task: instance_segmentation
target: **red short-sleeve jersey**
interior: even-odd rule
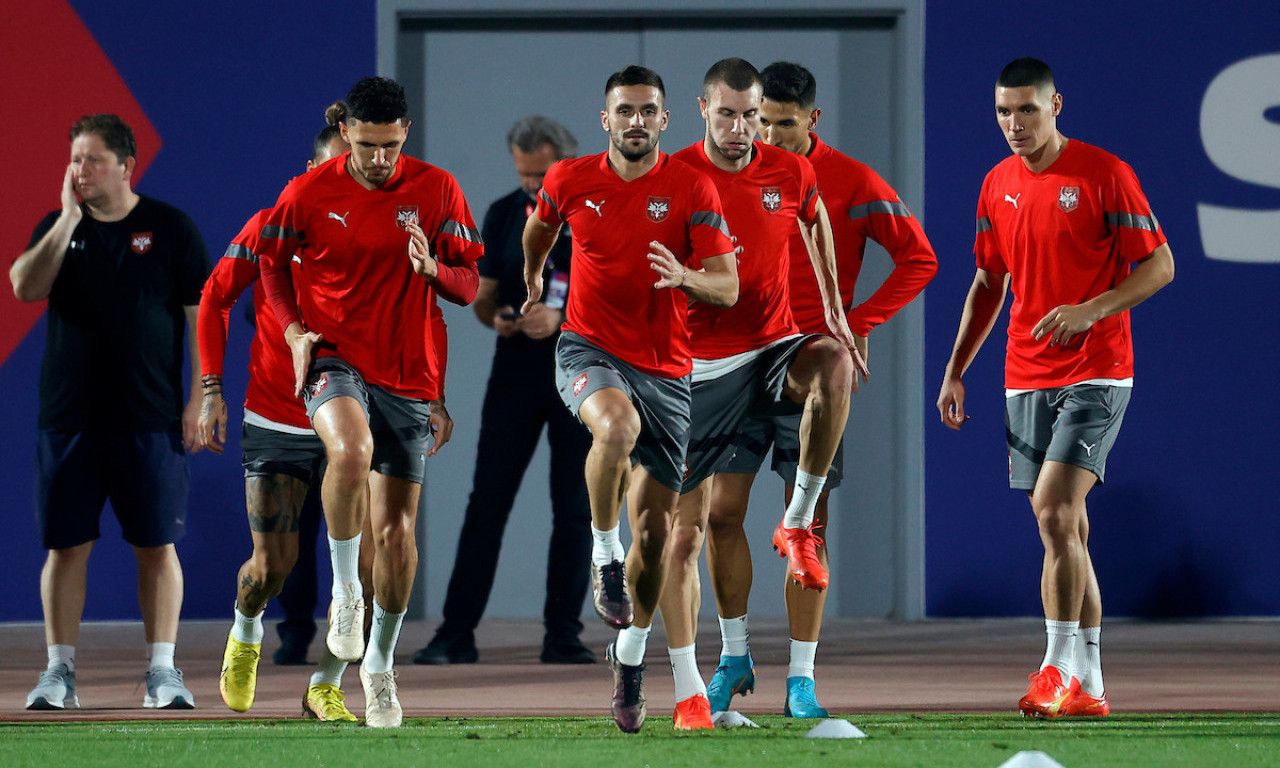
[[[789,242],[793,233],[798,233],[797,219],[811,221],[817,216],[817,183],[812,166],[804,158],[781,149],[760,143],[754,144],[750,163],[735,174],[721,169],[709,161],[702,141],[672,155],[706,175],[716,185],[730,229],[742,251],[736,258],[739,284],[738,301],[728,309],[697,303],[690,306],[689,324],[693,356],[698,359],[719,359],[763,347],[773,341],[799,332],[790,309],[789,279],[790,275]],[[804,268],[816,286],[812,267],[806,258]]]
[[[609,166],[607,153],[556,163],[546,175],[538,204],[538,217],[550,226],[568,222],[573,236],[573,279],[570,284],[564,329],[578,334],[646,374],[674,379],[688,374],[692,367],[687,322],[689,298],[678,289],[653,289],[658,279],[648,259],[650,241],[661,242],[685,265],[696,265],[701,260],[733,251],[716,188],[704,175],[662,153],[650,172],[628,183]]]
[[[807,156],[815,171],[819,190],[831,221],[841,297],[851,331],[863,336],[892,316],[920,293],[937,272],[936,255],[921,226],[894,189],[870,167],[836,150],[811,132],[811,147]],[[820,290],[815,279],[799,279],[798,275],[814,273],[802,237],[796,231],[791,242],[792,270],[797,276],[791,287],[792,311],[799,329],[806,333],[828,333]],[[862,267],[867,239],[873,240],[886,250],[894,263],[893,270],[877,290],[862,304],[853,306],[855,287]]]
[[[1132,264],[1146,257],[1166,240],[1131,168],[1110,153],[1077,140],[1070,140],[1058,158],[1045,170],[1034,174],[1020,157],[1010,156],[990,171],[984,181],[978,204],[975,249],[977,267],[999,277],[1008,274],[1013,295],[1006,358],[1006,388],[1037,389],[1060,387],[1096,378],[1131,378],[1134,367],[1129,311],[1123,311],[1100,321],[1065,345],[1050,346],[1050,336],[1035,341],[1030,331],[1055,306],[1080,304],[1114,287],[1129,274]]]
[[[458,184],[448,172],[402,154],[390,180],[373,190],[364,189],[347,171],[349,152],[292,181],[283,191],[264,228],[262,238],[262,264],[265,287],[282,327],[296,320],[325,337],[316,354],[338,356],[356,368],[367,381],[400,396],[434,400],[439,394],[437,347],[432,341],[433,293],[463,305],[474,299],[478,278],[476,263],[483,253],[481,239]],[[408,254],[407,225],[416,222],[426,234],[440,273],[431,285],[414,273]],[[296,252],[302,261],[302,281],[295,306],[282,278],[288,275],[287,262]]]

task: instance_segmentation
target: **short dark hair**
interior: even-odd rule
[[[353,86],[346,97],[347,113],[346,118],[378,124],[387,124],[405,120],[409,114],[403,86],[390,78],[378,77],[369,77],[361,80]]]
[[[606,96],[616,87],[634,86],[635,85],[656,87],[665,101],[665,87],[661,78],[656,72],[651,69],[636,65],[629,65],[612,74],[606,82],[604,91]]]
[[[323,155],[334,138],[342,136],[339,124],[345,120],[348,114],[347,104],[342,101],[334,101],[325,111],[326,126],[318,133],[313,143],[313,160]]]
[[[108,113],[82,116],[69,130],[69,139],[73,141],[82,134],[90,134],[98,136],[117,157],[120,163],[124,163],[127,158],[137,158],[136,140],[132,128],[117,115]]]
[[[816,104],[816,80],[810,71],[801,65],[791,62],[779,61],[769,65],[760,73],[764,98],[773,102],[797,104],[804,109],[812,109]]]
[[[735,57],[722,59],[711,66],[704,76],[703,89],[704,97],[708,94],[712,86],[718,83],[723,83],[734,91],[745,91],[760,83],[760,74],[754,66],[745,60]]]
[[[507,133],[507,147],[516,148],[526,153],[532,153],[546,143],[554,148],[558,160],[576,156],[578,149],[577,140],[570,131],[553,119],[538,115],[533,115],[517,121]]]
[[[1023,57],[1010,62],[1001,72],[997,82],[997,87],[1016,88],[1033,86],[1039,89],[1045,87],[1055,91],[1054,79],[1052,71],[1047,63],[1032,57]]]

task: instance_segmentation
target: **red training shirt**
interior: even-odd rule
[[[202,291],[197,324],[197,332],[202,375],[223,375],[226,343],[231,309],[245,289],[253,285],[254,324],[256,332],[250,348],[249,381],[246,389],[245,410],[277,424],[310,431],[311,425],[301,400],[292,396],[293,380],[292,358],[275,314],[267,302],[259,275],[260,234],[271,209],[264,209],[255,214],[244,226],[215,266]],[[447,349],[442,313],[433,298],[430,304],[433,318],[438,320],[431,341],[438,349],[432,360],[440,365],[432,374],[443,386]],[[301,263],[292,261],[295,268]]]
[[[937,272],[936,255],[919,221],[901,201],[898,193],[870,167],[834,149],[811,132],[811,147],[807,156],[815,171],[819,190],[831,221],[842,304],[847,313],[847,321],[852,332],[863,337],[891,317],[920,293]],[[803,274],[814,275],[803,240],[797,230],[791,241],[792,273],[798,276],[791,285],[791,306],[797,324],[804,333],[828,333],[820,291],[816,279],[798,279]],[[893,270],[877,290],[862,304],[853,306],[856,283],[862,267],[867,239],[871,239],[885,249],[894,262]]]
[[[564,327],[649,375],[674,379],[688,374],[692,368],[687,321],[689,298],[679,289],[653,289],[658,277],[648,259],[650,241],[659,241],[684,264],[693,267],[702,259],[733,252],[716,187],[703,175],[660,152],[657,165],[642,177],[627,183],[609,165],[607,153],[557,162],[546,175],[537,210],[539,218],[551,227],[567,222],[573,234],[573,278],[570,284]]]
[[[367,381],[399,396],[425,400],[437,399],[440,393],[438,345],[432,341],[438,321],[431,318],[432,293],[463,306],[474,299],[478,283],[477,261],[484,254],[480,236],[457,182],[448,172],[402,154],[389,181],[370,191],[359,184],[347,171],[348,152],[291,181],[282,193],[265,226],[261,237],[263,285],[282,328],[295,321],[324,337],[315,354],[339,357],[354,367]],[[440,272],[431,285],[414,273],[408,254],[407,223],[416,222],[425,232]],[[288,263],[295,251],[302,260],[302,285],[295,298],[290,285]]]
[[[1095,378],[1121,379],[1133,376],[1133,355],[1129,311],[1123,311],[1100,321],[1065,345],[1050,346],[1050,334],[1037,342],[1031,335],[1032,329],[1052,308],[1082,303],[1114,287],[1128,275],[1133,263],[1145,258],[1166,241],[1131,167],[1106,151],[1073,139],[1047,169],[1034,174],[1020,157],[1011,155],[992,169],[984,180],[977,208],[977,233],[974,248],[977,266],[999,278],[1010,274],[1013,299],[1008,332],[1005,384],[1008,389],[1042,389],[1066,386]]]
[[[674,154],[673,158],[687,163],[712,180],[720,197],[728,223],[743,251],[737,257],[739,288],[737,303],[727,309],[694,302],[689,309],[689,325],[693,358],[708,360],[719,359],[761,348],[771,342],[799,332],[792,316],[788,285],[791,266],[788,244],[793,233],[799,238],[797,219],[812,221],[817,215],[817,182],[811,164],[802,157],[763,143],[753,144],[750,163],[735,174],[719,168],[708,158],[702,141]],[[813,269],[806,255],[804,267],[816,287]]]

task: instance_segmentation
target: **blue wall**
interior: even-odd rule
[[[106,3],[72,0],[71,5],[125,81],[163,142],[138,185],[139,191],[178,205],[194,217],[215,260],[252,212],[270,205],[289,178],[305,170],[313,138],[323,125],[323,109],[360,77],[376,73],[374,0],[354,2],[253,3],[242,0],[211,4],[152,2]],[[32,481],[38,373],[44,338],[43,320],[0,368],[0,422],[6,426],[0,445],[0,484],[5,502],[0,511],[7,535],[0,548],[14,582],[0,606],[0,620],[39,620],[39,572],[44,556],[34,524]],[[249,552],[238,444],[231,444],[221,458],[204,452],[191,458],[192,486],[187,537],[178,545],[187,580],[184,618],[226,617],[232,604],[235,573]],[[138,618],[133,558],[109,513],[91,564],[87,619]],[[70,119],[51,124],[22,124],[22,133],[46,133],[61,137],[61,150],[47,158],[47,167],[21,182],[27,195],[43,198],[45,211],[57,208],[60,179],[68,158],[65,137]],[[249,329],[238,310],[234,315],[228,360],[247,360]],[[26,0],[37,20],[66,6],[65,0]],[[5,219],[0,227],[19,230],[22,248],[37,222]],[[75,104],[74,114],[120,109],[113,103]],[[58,57],[68,79],[83,77],[72,55]],[[229,403],[242,402],[243,390],[226,395]],[[20,152],[24,140],[13,135],[10,148]],[[17,78],[16,61],[10,61],[5,76]]]
[[[1205,155],[1199,132],[1200,100],[1213,77],[1238,59],[1280,51],[1280,14],[1259,12],[1257,3],[1219,3],[1207,21],[1153,2],[1099,5],[1106,14],[1056,14],[1052,19],[976,4],[933,3],[928,9],[926,51],[926,222],[943,266],[927,297],[927,349],[927,611],[933,615],[1038,615],[1039,544],[1025,499],[1006,487],[1001,388],[1003,329],[996,331],[966,379],[973,422],[959,435],[938,426],[932,403],[972,273],[973,210],[982,175],[1008,152],[992,118],[992,84],[1002,64],[1019,55],[1038,55],[1054,65],[1064,97],[1063,132],[1116,152],[1136,168],[1179,262],[1176,282],[1134,313],[1138,356],[1137,390],[1110,467],[1111,481],[1091,497],[1094,553],[1109,614],[1202,615],[1280,614],[1279,525],[1267,487],[1270,439],[1280,425],[1268,398],[1280,360],[1265,311],[1280,285],[1280,264],[1230,264],[1205,258],[1196,221],[1197,202],[1280,210],[1280,178],[1270,187],[1244,183],[1220,172]],[[278,5],[233,0],[213,5],[72,0],[72,6],[130,88],[164,143],[139,184],[140,191],[176,203],[194,216],[215,259],[251,212],[270,203],[288,178],[302,170],[325,106],[375,67],[374,0]],[[0,487],[6,539],[0,548],[14,582],[0,606],[0,620],[39,620],[38,573],[43,557],[33,525],[31,482],[42,322],[0,367]],[[188,536],[179,547],[187,572],[186,618],[223,618],[229,612],[234,574],[249,548],[235,444],[221,457],[195,455]],[[136,618],[133,559],[109,523],[93,560],[87,618]],[[55,207],[64,154],[54,153],[43,171],[21,180],[25,191]],[[247,359],[247,328],[237,319],[228,359]],[[65,135],[66,121],[23,125],[22,131]],[[23,245],[36,222],[5,220],[0,230],[19,230]],[[63,0],[29,0],[31,7],[55,9]],[[115,105],[84,103],[75,112],[111,110]],[[66,78],[79,76],[68,58]]]
[[[1199,237],[1197,203],[1280,210],[1280,174],[1273,173],[1270,188],[1225,176],[1207,157],[1200,136],[1201,101],[1209,82],[1224,69],[1245,57],[1280,54],[1280,15],[1270,3],[1230,2],[1194,14],[1183,5],[1153,2],[1089,3],[1095,13],[1052,7],[1052,16],[993,4],[937,2],[928,7],[926,51],[926,224],[942,266],[929,292],[926,313],[927,393],[934,399],[955,335],[961,306],[973,275],[974,211],[982,177],[1009,152],[994,120],[993,85],[1002,65],[1019,56],[1035,55],[1052,65],[1065,103],[1058,125],[1065,134],[1111,150],[1134,167],[1170,242],[1178,267],[1174,283],[1133,312],[1137,365],[1134,396],[1108,467],[1108,484],[1091,495],[1091,547],[1108,614],[1154,616],[1272,614],[1280,613],[1280,526],[1270,480],[1279,418],[1271,403],[1280,368],[1271,310],[1280,285],[1280,263],[1244,264],[1207,260]],[[1002,415],[1003,325],[992,334],[966,379],[971,423],[959,434],[941,427],[931,401],[926,435],[927,531],[927,604],[930,615],[1034,615],[1039,612],[1038,577],[1042,552],[1025,495],[1008,489]],[[1254,106],[1233,116],[1243,142],[1260,133],[1271,137],[1270,167],[1280,158],[1280,68],[1245,94]],[[1280,260],[1280,241],[1271,240],[1272,252]]]

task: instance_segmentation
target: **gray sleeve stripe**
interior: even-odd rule
[[[911,213],[905,204],[896,201],[879,200],[851,207],[848,212],[849,218],[854,220],[864,218],[874,213],[882,213],[911,218]]]
[[[1154,216],[1144,216],[1127,213],[1106,213],[1106,219],[1107,223],[1112,226],[1122,226],[1156,232],[1159,224]]]
[[[993,228],[990,219],[987,217],[979,217],[977,220],[977,233],[980,234],[984,232],[989,231]]]
[[[228,247],[222,258],[244,259],[256,264],[259,262],[259,257],[242,244],[232,243]]]
[[[552,199],[547,194],[544,189],[539,191],[538,196],[544,202],[559,214],[558,207]]]
[[[465,226],[454,220],[446,220],[442,225],[440,229],[440,233],[455,236],[472,243],[482,243],[482,239],[479,231]]]
[[[818,190],[816,186],[810,189],[809,194],[805,196],[804,200],[801,205],[802,208],[808,205],[809,201],[816,195],[818,194]]]
[[[731,236],[726,223],[722,217],[714,212],[710,211],[694,211],[689,222],[689,226],[706,225],[720,231],[726,236]]]
[[[263,239],[272,239],[281,240],[295,238],[299,238],[302,234],[292,229],[276,225],[264,225],[259,236]]]

